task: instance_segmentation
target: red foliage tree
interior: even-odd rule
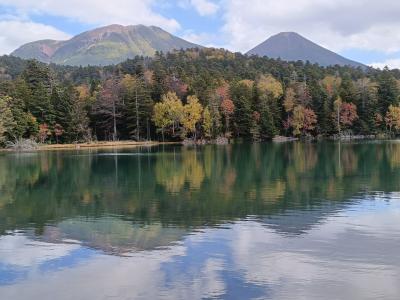
[[[45,123],[39,125],[39,142],[43,144],[50,135],[51,137],[51,132],[48,125]]]
[[[172,76],[167,79],[167,82],[169,90],[174,92],[181,98],[185,96],[188,92],[189,86],[185,83],[179,78],[175,76]]]
[[[229,98],[229,85],[226,83],[217,88],[215,92],[218,98],[222,101]]]
[[[258,123],[259,122],[261,118],[261,114],[257,111],[254,111],[252,115],[254,120]]]
[[[235,107],[235,106],[232,100],[227,98],[225,98],[221,103],[221,111],[225,118],[226,135],[229,136],[229,130],[230,126],[229,123],[231,115],[234,113]]]
[[[346,126],[351,126],[356,119],[358,119],[357,109],[356,104],[343,102],[341,105],[340,110],[340,121],[341,125]]]
[[[311,131],[315,129],[315,125],[317,124],[317,117],[315,113],[312,109],[306,108],[304,110],[304,121],[303,130],[306,131]]]

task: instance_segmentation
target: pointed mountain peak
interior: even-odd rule
[[[327,49],[320,46],[295,32],[282,32],[271,37],[248,52],[247,54],[250,55],[266,56],[270,58],[280,59],[288,61],[308,61],[312,63],[317,63],[322,66],[336,65],[358,67],[366,68],[360,63],[347,59]]]

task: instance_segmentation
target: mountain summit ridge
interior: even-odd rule
[[[312,63],[317,63],[322,66],[336,65],[366,68],[366,66],[360,63],[350,60],[309,40],[296,32],[282,32],[272,36],[265,41],[247,52],[246,54],[251,55],[266,56],[270,58],[278,59],[279,58],[286,61],[308,61]]]
[[[61,41],[46,39],[25,44],[10,54],[25,59],[36,59],[42,62],[76,66],[83,65],[94,65],[101,66],[115,64],[136,56],[146,56],[151,57],[155,55],[156,51],[169,52],[176,50],[192,48],[204,48],[200,46],[173,35],[156,26],[134,25],[125,26],[113,24],[80,33],[69,40]],[[367,68],[367,66],[343,57],[307,39],[295,32],[282,32],[271,37],[246,53],[248,55],[266,56],[270,58],[281,59],[287,61],[308,61],[324,66],[335,65]]]
[[[11,55],[27,59],[35,59],[47,63],[55,63],[65,65],[104,65],[115,64],[136,56],[154,56],[156,51],[168,52],[174,50],[193,48],[201,48],[201,46],[191,43],[173,35],[156,26],[134,25],[125,26],[116,24],[97,28],[79,34],[66,41],[46,40],[42,40],[25,44],[14,51]]]

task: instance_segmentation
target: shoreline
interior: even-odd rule
[[[35,152],[46,151],[69,150],[77,150],[98,149],[121,148],[132,148],[144,146],[147,147],[162,145],[181,144],[176,142],[169,142],[147,141],[143,142],[129,141],[118,141],[114,142],[108,141],[102,141],[98,142],[87,143],[65,144],[59,144],[39,145],[37,149],[33,149],[24,151],[19,151],[11,149],[4,148],[0,148],[0,152]]]
[[[114,141],[116,142],[108,141],[101,141],[99,142],[88,143],[66,144],[40,145],[37,151],[65,150],[75,150],[96,149],[119,148],[131,148],[145,146],[147,147],[163,145],[167,145],[182,144],[178,142],[169,142],[147,141],[140,142],[132,141]]]
[[[150,147],[164,145],[177,145],[190,146],[212,144],[219,145],[219,143],[189,143],[185,144],[185,141],[179,142],[170,142],[148,141],[139,142],[133,141],[118,141],[114,142],[110,141],[97,141],[99,142],[64,144],[48,144],[40,145],[35,149],[31,149],[20,151],[14,149],[0,148],[0,152],[29,152],[52,151],[75,150],[101,149],[120,148]],[[316,142],[325,140],[326,141],[358,142],[363,141],[399,141],[395,138],[387,138],[367,136],[344,137],[338,138],[333,136],[323,139],[316,138],[308,140],[297,138],[281,136],[278,136],[268,142],[277,144],[282,143],[286,143],[310,141]]]
[[[129,147],[146,146],[150,146],[159,145],[159,142],[147,142],[125,141],[118,141],[114,142],[104,141],[99,142],[87,143],[65,144],[39,145],[38,151],[55,150],[76,150],[96,148],[102,148]]]

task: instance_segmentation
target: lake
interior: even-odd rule
[[[249,144],[190,148],[179,146],[160,146],[144,148],[45,152],[16,154],[0,152],[0,299],[10,300],[119,299],[400,299],[400,142],[394,142]]]

